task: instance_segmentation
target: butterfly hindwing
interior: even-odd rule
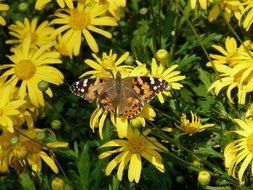
[[[132,119],[133,118],[142,111],[142,110],[144,106],[144,102],[138,94],[137,94],[133,91],[128,88],[124,88],[122,91],[122,93],[121,97],[117,111],[117,112],[120,117],[124,117],[128,119]]]

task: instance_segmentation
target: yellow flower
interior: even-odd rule
[[[113,169],[118,165],[117,178],[122,181],[124,167],[125,168],[129,162],[128,172],[128,178],[130,182],[134,181],[137,183],[139,182],[142,168],[142,163],[141,158],[143,157],[157,168],[161,172],[165,172],[164,166],[162,163],[162,158],[158,152],[168,152],[167,148],[161,145],[155,138],[147,136],[150,130],[146,130],[141,134],[137,129],[133,129],[130,127],[128,127],[127,138],[126,140],[120,139],[110,141],[101,146],[100,148],[111,147],[118,147],[117,149],[105,152],[99,155],[99,158],[102,159],[107,157],[115,153],[120,153],[106,166],[106,175],[110,175]]]
[[[209,88],[208,91],[209,91],[214,88],[215,90],[215,94],[218,95],[221,89],[225,87],[226,86],[228,86],[226,94],[230,102],[232,103],[234,102],[232,96],[233,95],[232,90],[237,87],[237,93],[238,103],[241,104],[245,104],[246,96],[249,93],[253,91],[253,63],[252,61],[250,62],[243,62],[239,64],[232,68],[228,67],[222,71],[225,74],[220,75],[221,78],[216,80]]]
[[[53,0],[36,0],[35,9],[40,10],[42,10],[48,3],[52,1]],[[68,7],[72,7],[73,9],[73,5],[72,1],[74,0],[56,0],[56,1],[61,8],[64,8],[65,6],[66,3]]]
[[[253,175],[253,167],[252,163],[253,159],[253,121],[251,120],[247,120],[245,121],[238,119],[233,120],[239,125],[240,129],[233,131],[241,136],[240,137],[239,139],[233,141],[227,145],[224,151],[225,162],[225,166],[228,170],[228,174],[231,175],[238,177],[238,178],[241,184],[243,182],[243,178],[245,171],[249,165],[250,163],[251,165],[251,175]],[[236,176],[236,171],[238,171],[237,175]],[[240,165],[239,167],[239,163],[241,163]]]
[[[239,20],[241,16],[241,11],[243,8],[243,6],[240,1],[236,0],[230,1],[232,0],[224,0],[220,1],[212,0],[208,0],[214,5],[209,13],[208,19],[210,23],[211,22],[215,20],[216,20],[220,13],[224,11],[224,13],[223,13],[227,22],[230,22],[231,17],[234,13],[235,18]]]
[[[117,54],[110,50],[109,54],[108,54],[104,52],[102,53],[102,57],[100,58],[95,54],[93,53],[92,55],[95,60],[87,59],[84,62],[89,66],[94,69],[86,72],[79,77],[82,78],[86,76],[91,75],[92,78],[101,77],[110,77],[116,76],[116,73],[119,72],[124,76],[124,75],[129,74],[129,73],[133,68],[133,67],[126,65],[122,65],[122,64],[127,57],[129,56],[129,52],[125,52],[122,56],[117,59]]]
[[[46,153],[49,152],[50,153],[49,149],[52,150],[58,147],[67,147],[69,143],[61,142],[54,142],[44,143],[44,138],[40,138],[46,136],[46,130],[42,129],[32,129],[26,130],[18,129],[19,133],[8,134],[4,134],[9,132],[4,132],[0,137],[1,140],[5,140],[0,142],[0,147],[4,150],[1,155],[0,151],[0,157],[3,161],[0,165],[0,170],[6,169],[9,165],[13,167],[19,166],[23,169],[26,165],[30,165],[33,171],[37,172],[41,171],[42,167],[42,160],[56,173],[58,173],[58,169],[55,163],[54,159],[55,159],[53,155],[50,156]],[[6,142],[10,142],[7,145]]]
[[[0,3],[0,11],[8,11],[9,9],[9,5]],[[0,14],[0,25],[6,25],[6,22],[2,16]]]
[[[65,9],[57,11],[54,16],[59,17],[53,20],[51,24],[57,24],[64,25],[56,29],[55,35],[65,32],[62,36],[68,39],[69,43],[68,44],[68,50],[74,53],[74,55],[78,55],[81,47],[82,35],[83,35],[88,45],[92,50],[94,52],[98,52],[98,46],[94,38],[91,34],[90,31],[100,34],[108,38],[112,37],[111,33],[104,30],[96,27],[97,26],[118,26],[115,18],[107,16],[104,16],[108,8],[106,5],[100,4],[91,5],[88,1],[78,1],[77,7],[73,9],[73,1],[71,6],[67,5],[69,9]]]
[[[201,8],[206,10],[207,8],[207,0],[198,0],[199,3]],[[197,2],[197,0],[190,0],[190,4],[192,9],[195,9]]]
[[[38,24],[38,20],[39,19],[35,18],[31,21],[31,24],[27,17],[26,19],[25,17],[23,24],[21,21],[17,21],[13,24],[8,27],[10,31],[9,34],[16,38],[17,39],[11,39],[6,41],[7,44],[18,44],[18,45],[22,44],[24,40],[27,36],[31,36],[31,47],[40,47],[44,45],[53,44],[53,38],[52,33],[54,30],[53,28],[49,27],[49,22],[47,21],[42,22],[39,26]]]
[[[236,40],[232,37],[227,37],[225,41],[225,49],[221,46],[215,45],[211,46],[222,54],[223,55],[215,54],[209,54],[209,55],[213,60],[212,61],[217,70],[217,71],[221,72],[228,67],[222,65],[227,65],[231,67],[233,67],[243,61],[247,61],[251,60],[250,53],[251,52],[247,52],[252,49],[252,44],[250,40],[244,41],[238,48]],[[212,66],[211,62],[208,62],[207,65],[208,67]],[[246,46],[248,49],[247,51],[245,48]]]
[[[230,102],[233,102],[232,95],[231,91],[235,88],[237,88],[237,95],[239,104],[244,104],[246,97],[247,93],[253,91],[252,83],[253,83],[252,76],[253,78],[252,68],[253,70],[252,49],[252,43],[248,40],[238,47],[236,42],[234,38],[227,37],[225,42],[226,50],[220,46],[212,46],[221,53],[224,55],[218,55],[210,54],[210,57],[214,59],[213,62],[215,67],[217,71],[221,73],[220,78],[211,85],[208,90],[215,89],[215,94],[218,95],[221,89],[228,85],[227,96]],[[211,66],[210,61],[206,66]],[[246,45],[247,51],[245,48]]]
[[[185,79],[185,76],[180,75],[180,71],[175,71],[175,69],[179,66],[177,65],[173,65],[170,67],[166,69],[164,67],[161,63],[160,65],[157,64],[155,59],[153,57],[151,64],[151,76],[164,79],[165,80],[169,83],[170,88],[177,90],[179,90],[184,86],[181,84],[177,82]],[[171,96],[171,93],[168,91],[164,91],[158,94],[158,98],[161,103],[164,103],[164,99],[163,94],[167,96]]]
[[[95,0],[96,2],[104,4],[108,4],[108,10],[111,15],[113,15],[118,21],[120,18],[120,8],[122,8],[126,6],[126,0],[105,0],[107,1],[101,0]]]
[[[15,86],[18,84],[18,81],[22,81],[19,88],[18,96],[22,99],[24,99],[28,90],[28,95],[30,99],[32,104],[38,107],[39,105],[44,106],[44,101],[43,94],[38,87],[38,83],[43,80],[53,84],[58,85],[62,84],[64,76],[60,71],[53,67],[47,64],[58,64],[62,62],[59,58],[60,54],[57,52],[52,51],[48,51],[51,45],[45,45],[38,49],[30,49],[30,37],[28,36],[24,40],[23,45],[13,48],[14,55],[8,56],[12,63],[13,64],[0,65],[0,69],[11,68],[4,72],[0,77],[1,78],[9,77],[5,83]],[[49,87],[45,92],[52,98],[52,92]]]
[[[22,119],[24,115],[23,115],[26,110],[22,110],[22,106],[23,108],[27,102],[25,100],[21,100],[15,99],[15,97],[13,95],[13,88],[9,85],[7,86],[1,86],[0,89],[0,128],[3,130],[7,130],[12,133],[14,132],[14,125],[18,123]]]
[[[192,113],[194,112],[190,111],[191,115],[191,121],[186,118],[186,114],[182,114],[181,120],[181,124],[179,128],[185,133],[189,135],[190,136],[191,136],[195,133],[204,131],[207,128],[214,126],[214,124],[206,124],[202,125],[201,122],[201,118],[194,114]]]

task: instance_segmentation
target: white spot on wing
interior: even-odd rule
[[[154,78],[152,77],[150,77],[151,84],[154,84],[155,82]]]
[[[87,80],[86,78],[83,82],[83,86],[86,87],[87,85],[88,78]]]

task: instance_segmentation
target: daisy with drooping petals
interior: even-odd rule
[[[46,136],[46,129],[27,129],[29,130],[18,129],[18,132],[12,134],[5,132],[0,135],[1,140],[0,145],[2,152],[0,150],[0,158],[2,161],[0,165],[0,171],[3,171],[10,166],[14,168],[18,172],[22,171],[26,167],[30,165],[33,171],[37,172],[41,171],[42,167],[42,160],[56,173],[58,173],[58,168],[55,163],[54,158],[51,154],[51,156],[48,155],[49,149],[51,150],[58,147],[67,147],[69,143],[63,142],[57,142],[59,141],[54,142],[44,143]]]
[[[89,1],[78,1],[77,7],[73,9],[73,1],[71,7],[67,4],[68,8],[59,11],[55,13],[56,18],[50,24],[57,24],[64,25],[56,29],[55,35],[62,34],[63,37],[68,39],[69,43],[68,50],[72,52],[75,56],[79,54],[80,49],[81,45],[82,37],[83,35],[88,45],[93,52],[98,52],[98,46],[94,38],[91,34],[90,31],[100,34],[108,38],[112,37],[111,33],[104,30],[96,27],[97,26],[118,26],[115,18],[108,16],[104,16],[104,15],[108,9],[108,6],[101,4],[90,4]],[[62,33],[65,31],[64,35]]]
[[[10,30],[9,34],[17,39],[11,39],[6,41],[7,44],[16,44],[20,45],[28,35],[31,36],[31,41],[30,39],[31,47],[40,47],[44,45],[54,44],[53,43],[53,39],[52,32],[55,30],[51,27],[49,27],[49,22],[47,21],[42,22],[39,26],[38,24],[38,20],[39,19],[35,18],[30,22],[27,17],[26,19],[25,17],[23,24],[21,21],[16,21],[15,24],[10,25],[8,28]]]
[[[35,9],[40,10],[42,10],[48,3],[52,1],[53,0],[36,0]],[[72,1],[74,0],[56,0],[56,1],[61,8],[64,8],[65,6],[66,3],[68,6],[73,8],[73,6]]]
[[[247,120],[245,121],[238,119],[233,120],[237,123],[240,128],[234,132],[240,135],[240,139],[232,141],[232,142],[227,145],[224,151],[225,165],[225,166],[228,170],[228,174],[238,178],[241,184],[242,182],[243,184],[243,177],[247,168],[251,165],[251,176],[253,176],[253,121],[251,120]]]
[[[157,64],[155,59],[153,57],[151,64],[151,76],[154,77],[160,78],[165,80],[168,82],[171,89],[179,90],[184,86],[181,84],[177,82],[185,79],[185,76],[181,75],[180,76],[180,71],[175,71],[175,69],[179,66],[177,65],[173,65],[170,67],[166,69],[164,67],[161,63],[160,65]],[[171,93],[168,91],[163,91],[158,94],[158,98],[161,103],[164,103],[164,99],[163,94],[166,96],[171,96]]]
[[[27,93],[30,100],[33,105],[37,107],[40,106],[44,106],[44,100],[42,91],[38,87],[39,82],[43,80],[44,81],[57,85],[62,84],[64,76],[60,71],[53,67],[47,64],[58,64],[62,62],[59,58],[60,54],[54,51],[49,51],[50,45],[45,45],[37,49],[30,49],[30,40],[31,40],[30,36],[27,36],[21,46],[13,48],[13,55],[8,56],[12,63],[13,64],[9,64],[1,65],[0,69],[10,68],[1,75],[0,78],[9,77],[5,83],[9,85],[16,86],[19,80],[21,84],[19,88],[18,96],[22,99],[24,99]],[[52,92],[49,87],[45,92],[52,98]]]
[[[0,11],[8,11],[9,9],[9,5],[0,3]],[[6,25],[6,22],[4,18],[0,15],[0,25]]]
[[[191,121],[186,118],[186,114],[182,114],[181,120],[181,124],[179,128],[181,130],[185,133],[191,136],[195,133],[204,131],[207,128],[214,126],[214,124],[206,124],[202,125],[201,122],[201,118],[196,115],[191,111],[190,110],[191,116]]]
[[[128,128],[126,140],[121,139],[115,140],[110,141],[101,146],[100,148],[113,147],[117,147],[117,149],[105,152],[99,155],[99,158],[102,159],[107,157],[115,153],[120,153],[106,166],[106,175],[110,175],[113,169],[118,166],[117,177],[120,180],[122,180],[124,168],[129,164],[128,171],[128,178],[130,182],[134,181],[137,183],[139,182],[142,168],[142,163],[141,158],[143,157],[157,168],[161,172],[165,171],[164,165],[162,163],[162,156],[157,152],[168,152],[167,148],[160,144],[155,138],[146,136],[152,130],[145,130],[142,134],[136,129],[129,127]]]

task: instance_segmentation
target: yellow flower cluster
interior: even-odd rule
[[[209,12],[208,17],[209,22],[214,22],[212,21],[216,20],[219,15],[222,15],[227,22],[229,23],[231,19],[233,16],[238,20],[238,24],[243,27],[247,31],[248,31],[253,22],[253,1],[251,0],[223,0],[219,1],[215,0],[190,0],[190,5],[192,9],[196,9],[197,2],[199,3],[201,8],[207,10],[209,6],[211,8]]]
[[[64,75],[51,64],[61,64],[60,53],[53,48],[55,41],[53,35],[54,28],[50,27],[47,20],[38,25],[38,19],[34,18],[31,22],[26,17],[23,22],[18,21],[8,26],[9,33],[13,38],[7,40],[6,43],[12,45],[9,55],[6,55],[9,60],[5,63],[1,59],[0,68],[0,127],[1,131],[0,138],[0,171],[3,172],[7,171],[8,167],[12,167],[18,171],[22,170],[29,165],[33,171],[37,172],[41,170],[41,158],[50,166],[54,172],[58,173],[58,169],[55,164],[52,150],[49,151],[48,147],[66,147],[67,143],[52,142],[48,144],[43,141],[46,137],[44,130],[35,128],[34,121],[39,114],[41,108],[45,106],[45,94],[52,98],[53,94],[49,84],[59,85],[63,83]],[[9,6],[0,3],[0,10],[8,10]],[[2,17],[0,17],[0,24],[4,25],[6,24]],[[44,139],[38,139],[38,135],[44,135]],[[44,151],[48,151],[51,155],[50,156]]]
[[[245,104],[247,94],[253,91],[253,75],[252,71],[253,67],[253,59],[252,42],[249,40],[245,41],[238,47],[235,39],[231,37],[227,37],[225,43],[225,50],[222,46],[214,45],[213,44],[213,48],[217,50],[221,54],[210,54],[210,56],[214,61],[207,63],[207,66],[212,66],[212,62],[216,70],[220,73],[220,77],[210,86],[209,90],[214,89],[217,96],[223,87],[228,86],[226,94],[230,102],[234,102],[232,90],[235,89],[237,90],[237,102],[240,104]]]

